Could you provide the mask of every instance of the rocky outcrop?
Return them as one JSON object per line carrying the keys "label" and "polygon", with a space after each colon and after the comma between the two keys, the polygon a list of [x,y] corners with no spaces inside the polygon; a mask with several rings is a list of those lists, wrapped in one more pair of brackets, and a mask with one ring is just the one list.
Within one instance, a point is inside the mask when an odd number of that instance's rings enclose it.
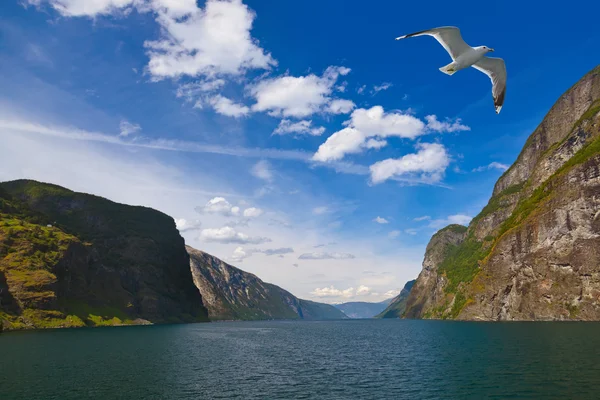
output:
{"label": "rocky outcrop", "polygon": [[408,297],[415,284],[416,280],[412,280],[407,282],[399,294],[391,300],[386,309],[376,316],[378,318],[399,318],[403,316],[406,309]]}
{"label": "rocky outcrop", "polygon": [[600,67],[596,67],[560,98],[528,140],[516,161],[497,182],[488,205],[471,222],[461,242],[449,245],[435,240],[437,233],[428,247],[429,254],[434,246],[442,257],[427,261],[409,297],[405,316],[416,318],[451,318],[477,320],[600,320]]}
{"label": "rocky outcrop", "polygon": [[340,319],[347,318],[341,311],[330,305],[299,299],[290,293],[275,285],[264,282],[256,276],[232,266],[211,255],[188,246],[186,248],[190,256],[190,265],[194,282],[201,294],[211,320],[254,320],[277,319],[305,319],[309,320]]}
{"label": "rocky outcrop", "polygon": [[0,184],[0,318],[8,329],[185,322],[207,321],[207,310],[203,307],[201,296],[193,283],[183,239],[179,234],[172,218],[155,210],[118,204],[96,196],[73,192],[58,186],[22,180]]}

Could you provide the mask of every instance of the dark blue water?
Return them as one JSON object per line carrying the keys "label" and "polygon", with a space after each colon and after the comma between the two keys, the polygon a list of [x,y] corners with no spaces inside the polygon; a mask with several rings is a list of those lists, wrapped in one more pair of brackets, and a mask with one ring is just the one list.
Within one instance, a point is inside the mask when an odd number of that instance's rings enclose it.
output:
{"label": "dark blue water", "polygon": [[559,399],[600,398],[600,323],[468,323],[432,321],[364,320],[328,322],[252,322],[62,330],[0,334],[0,399],[231,399],[368,399],[555,398]]}

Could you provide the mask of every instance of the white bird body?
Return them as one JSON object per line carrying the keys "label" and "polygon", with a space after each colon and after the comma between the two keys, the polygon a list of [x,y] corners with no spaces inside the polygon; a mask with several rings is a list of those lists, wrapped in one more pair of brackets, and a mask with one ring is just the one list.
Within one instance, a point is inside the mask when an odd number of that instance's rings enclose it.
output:
{"label": "white bird body", "polygon": [[445,74],[452,75],[456,72],[466,68],[473,67],[489,76],[492,82],[492,92],[496,113],[499,113],[503,105],[506,88],[506,70],[504,61],[499,58],[493,58],[484,56],[489,52],[495,51],[487,46],[472,47],[465,43],[458,28],[454,27],[442,27],[413,33],[395,38],[398,40],[410,37],[426,35],[434,37],[445,49],[449,54],[453,61],[439,70]]}

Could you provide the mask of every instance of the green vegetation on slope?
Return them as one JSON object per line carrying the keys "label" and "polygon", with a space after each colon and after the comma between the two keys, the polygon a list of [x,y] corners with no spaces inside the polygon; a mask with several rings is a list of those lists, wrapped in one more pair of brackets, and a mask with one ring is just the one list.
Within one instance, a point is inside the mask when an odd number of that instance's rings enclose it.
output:
{"label": "green vegetation on slope", "polygon": [[[583,163],[593,156],[600,154],[600,136],[597,136],[569,159],[556,171],[527,197],[520,199],[511,215],[501,224],[497,236],[487,236],[484,242],[477,241],[471,232],[460,245],[449,247],[443,261],[438,268],[439,273],[447,277],[448,282],[444,289],[445,293],[454,294],[454,300],[451,310],[447,311],[449,304],[445,304],[428,311],[424,317],[445,318],[456,318],[467,304],[471,301],[465,294],[466,286],[471,283],[480,270],[480,263],[488,257],[494,247],[504,234],[520,225],[557,189],[558,179],[574,167]],[[492,198],[484,209],[473,220],[469,226],[475,226],[478,221],[502,207],[502,199],[510,195],[521,192],[531,184],[527,181],[521,184],[511,186]],[[575,125],[572,132],[585,121],[594,118],[600,111],[600,102],[595,102]],[[555,150],[559,146],[554,146],[550,148]]]}
{"label": "green vegetation on slope", "polygon": [[192,283],[187,256],[182,239],[178,234],[171,218],[152,209],[121,205],[99,197],[75,192],[56,186],[33,181],[0,182],[0,322],[10,329],[69,327],[130,324],[144,322],[141,318],[155,322],[175,322],[205,320],[206,316],[201,303],[201,298]]}

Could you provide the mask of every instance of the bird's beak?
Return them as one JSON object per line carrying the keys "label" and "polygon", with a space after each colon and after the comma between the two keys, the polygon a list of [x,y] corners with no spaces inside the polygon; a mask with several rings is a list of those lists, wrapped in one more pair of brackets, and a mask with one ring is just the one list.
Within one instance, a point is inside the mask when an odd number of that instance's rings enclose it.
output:
{"label": "bird's beak", "polygon": [[496,51],[492,48],[490,48],[490,51],[492,52]]}

